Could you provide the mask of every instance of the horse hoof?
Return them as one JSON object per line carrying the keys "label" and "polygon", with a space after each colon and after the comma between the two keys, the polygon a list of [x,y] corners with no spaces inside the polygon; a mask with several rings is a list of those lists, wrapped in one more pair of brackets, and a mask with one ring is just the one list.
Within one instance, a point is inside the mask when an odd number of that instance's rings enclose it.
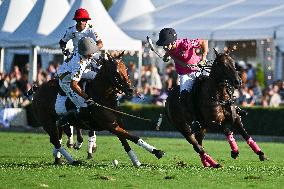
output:
{"label": "horse hoof", "polygon": [[82,143],[78,144],[79,143],[75,143],[73,147],[75,150],[80,150],[82,146]]}
{"label": "horse hoof", "polygon": [[153,153],[158,159],[162,158],[165,154],[165,152],[162,152],[164,151],[154,149],[153,152]]}
{"label": "horse hoof", "polygon": [[231,152],[231,156],[233,159],[237,159],[237,158],[239,155],[239,151],[236,152],[232,151]]}
{"label": "horse hoof", "polygon": [[78,160],[76,160],[72,162],[71,165],[76,166],[81,164],[82,162]]}
{"label": "horse hoof", "polygon": [[62,158],[55,158],[54,165],[62,165],[63,163],[61,159]]}
{"label": "horse hoof", "polygon": [[97,151],[97,147],[92,147],[92,153],[95,153]]}
{"label": "horse hoof", "polygon": [[88,161],[89,160],[93,158],[92,153],[88,153],[87,156]]}
{"label": "horse hoof", "polygon": [[222,168],[222,165],[221,164],[217,164],[212,167],[214,168]]}
{"label": "horse hoof", "polygon": [[261,151],[257,153],[259,155],[259,159],[260,161],[264,161],[267,160],[267,159],[262,151]]}
{"label": "horse hoof", "polygon": [[70,143],[67,142],[66,145],[68,148],[73,148],[74,144]]}

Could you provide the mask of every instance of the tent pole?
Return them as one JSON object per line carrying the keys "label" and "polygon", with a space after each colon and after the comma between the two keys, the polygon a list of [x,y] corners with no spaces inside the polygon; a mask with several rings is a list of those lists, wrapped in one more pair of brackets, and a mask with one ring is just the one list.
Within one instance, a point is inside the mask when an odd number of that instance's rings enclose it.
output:
{"label": "tent pole", "polygon": [[0,73],[4,73],[4,54],[5,52],[3,47],[1,48],[0,49]]}
{"label": "tent pole", "polygon": [[30,50],[29,61],[29,69],[30,67],[29,76],[29,83],[32,83],[37,80],[37,46],[32,46]]}
{"label": "tent pole", "polygon": [[142,86],[141,79],[142,81],[142,74],[141,76],[142,72],[142,47],[138,52],[138,86],[137,86],[139,90]]}

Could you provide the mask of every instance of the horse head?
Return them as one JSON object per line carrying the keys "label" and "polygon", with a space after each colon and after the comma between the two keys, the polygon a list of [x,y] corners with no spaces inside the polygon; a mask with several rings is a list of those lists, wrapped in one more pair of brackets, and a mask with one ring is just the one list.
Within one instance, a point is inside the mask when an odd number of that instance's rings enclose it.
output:
{"label": "horse head", "polygon": [[131,87],[131,82],[128,76],[127,69],[127,68],[122,60],[122,56],[124,55],[124,50],[123,52],[118,55],[119,56],[114,57],[109,54],[107,54],[107,58],[104,58],[100,61],[102,61],[102,65],[101,69],[104,73],[111,86],[117,94],[118,93],[124,93],[128,96],[132,96],[133,94],[133,90]]}
{"label": "horse head", "polygon": [[233,58],[229,56],[229,51],[227,51],[223,53],[217,53],[219,52],[215,49],[214,49],[216,57],[212,65],[211,73],[210,75],[218,82],[227,82],[235,88],[237,89],[238,88],[241,86],[241,79],[237,71],[235,66],[235,62]]}

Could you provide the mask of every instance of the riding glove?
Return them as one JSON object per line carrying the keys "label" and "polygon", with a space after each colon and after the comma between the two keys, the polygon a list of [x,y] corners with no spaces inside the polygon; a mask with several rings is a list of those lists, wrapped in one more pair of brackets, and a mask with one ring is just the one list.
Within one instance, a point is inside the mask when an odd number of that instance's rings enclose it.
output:
{"label": "riding glove", "polygon": [[91,98],[88,99],[84,102],[89,106],[94,106],[95,104],[94,100]]}

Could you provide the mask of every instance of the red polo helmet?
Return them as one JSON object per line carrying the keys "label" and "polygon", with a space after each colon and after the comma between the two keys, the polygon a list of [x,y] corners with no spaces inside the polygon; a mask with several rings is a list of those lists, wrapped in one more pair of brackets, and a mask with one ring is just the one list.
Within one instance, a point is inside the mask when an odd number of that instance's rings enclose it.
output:
{"label": "red polo helmet", "polygon": [[91,17],[90,19],[89,14],[87,10],[82,8],[80,8],[76,10],[73,20],[85,19],[90,20],[91,20]]}

